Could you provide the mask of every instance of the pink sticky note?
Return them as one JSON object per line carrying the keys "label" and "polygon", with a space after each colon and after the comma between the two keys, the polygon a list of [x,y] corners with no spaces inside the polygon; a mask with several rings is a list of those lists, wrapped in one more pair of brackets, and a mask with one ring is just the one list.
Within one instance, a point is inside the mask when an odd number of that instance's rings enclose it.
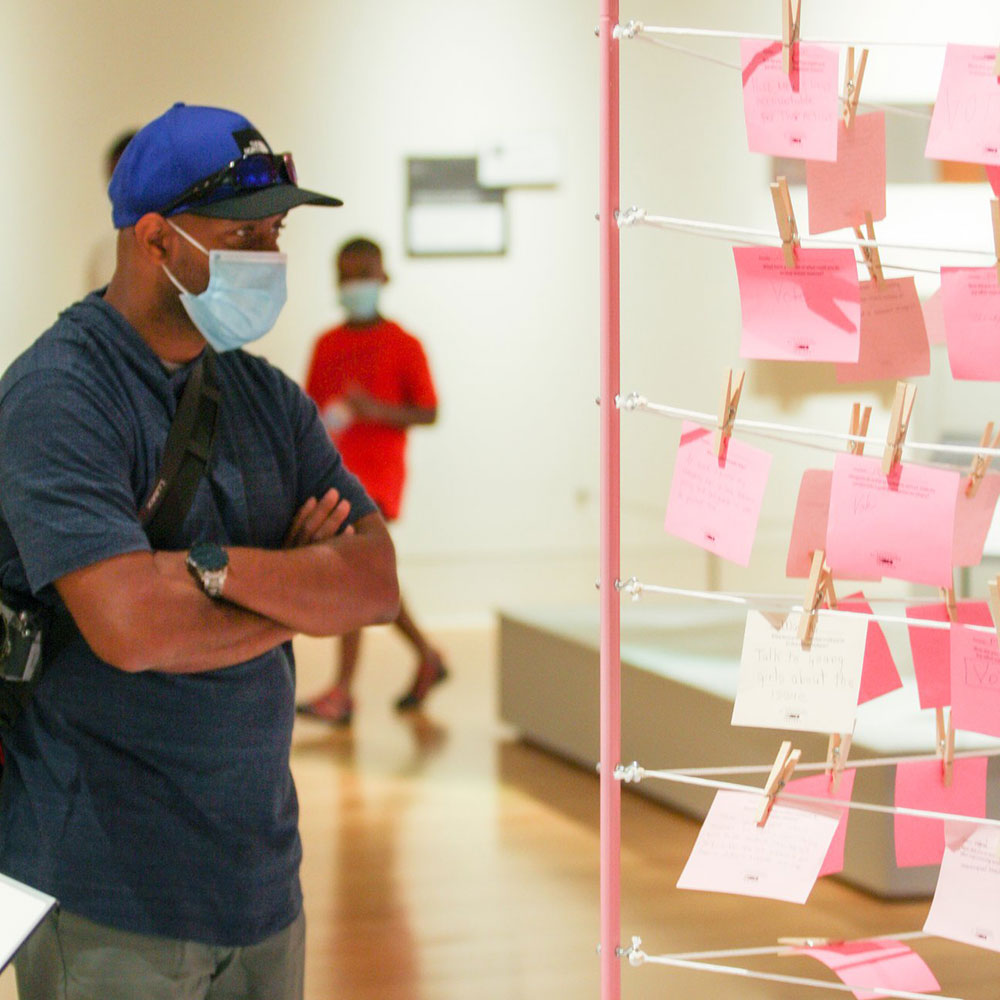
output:
{"label": "pink sticky note", "polygon": [[808,205],[808,222],[810,234],[824,233],[844,228],[865,225],[865,212],[871,212],[875,221],[884,219],[886,214],[886,158],[885,117],[883,112],[855,116],[854,124],[849,129],[841,119],[838,124],[837,159],[832,163],[811,159],[806,165],[806,178]]}
{"label": "pink sticky note", "polygon": [[782,805],[779,799],[773,807],[765,825],[758,828],[756,821],[762,800],[759,795],[719,790],[704,821],[691,854],[677,883],[677,888],[730,893],[804,903],[812,890],[840,820],[840,809],[817,806],[806,809]]}
{"label": "pink sticky note", "polygon": [[[941,762],[937,760],[904,762],[896,766],[895,793],[895,806],[973,817],[985,817],[987,765],[987,758],[960,758],[953,761],[952,785],[947,786],[943,783]],[[898,814],[894,815],[894,835],[897,866],[901,868],[940,863],[945,849],[945,821]]]}
{"label": "pink sticky note", "polygon": [[[848,769],[842,772],[837,791],[831,791],[831,779],[825,774],[821,774],[793,780],[786,785],[786,793],[826,798],[832,801],[851,801],[856,770]],[[838,873],[843,870],[848,817],[849,809],[840,810],[841,815],[837,828],[819,872],[819,877]],[[794,804],[794,800],[788,800],[788,804]]]}
{"label": "pink sticky note", "polygon": [[929,130],[925,153],[926,158],[1000,165],[1000,86],[995,67],[997,48],[948,44],[946,51],[943,72]]}
{"label": "pink sticky note", "polygon": [[940,288],[922,302],[925,326],[930,344],[946,344],[946,336]]}
{"label": "pink sticky note", "polygon": [[861,313],[859,358],[857,364],[837,364],[836,369],[837,382],[849,383],[902,378],[928,374],[930,370],[930,353],[923,313],[912,277],[885,280],[879,285],[874,280],[860,283]]}
{"label": "pink sticky note", "polygon": [[720,461],[713,447],[714,432],[684,421],[672,479],[664,526],[666,531],[743,566],[748,566],[771,462],[771,455],[735,439],[730,439],[724,462]]}
{"label": "pink sticky note", "polygon": [[[909,627],[909,638],[920,705],[922,709],[944,707],[952,705],[950,664],[951,652],[950,631],[917,627]],[[956,620],[962,624],[988,625],[992,623],[992,618],[986,602],[970,601],[957,601],[956,606]],[[905,615],[910,618],[942,622],[949,621],[947,607],[942,603],[909,607]]]}
{"label": "pink sticky note", "polygon": [[951,672],[952,718],[955,728],[1000,737],[1000,651],[996,632],[984,633],[961,627],[951,628]]}
{"label": "pink sticky note", "polygon": [[988,473],[983,478],[974,496],[967,496],[965,490],[969,477],[963,478],[960,483],[956,509],[954,544],[954,565],[961,567],[976,566],[981,562],[985,543],[1000,494],[1000,474]]}
{"label": "pink sticky note", "polygon": [[885,577],[938,586],[952,586],[954,520],[959,476],[957,472],[908,464],[897,464],[888,478],[883,474],[880,459],[841,454],[835,458],[826,546],[827,562],[835,577],[854,579],[861,573],[868,577],[881,573]]}
{"label": "pink sticky note", "polygon": [[941,297],[949,363],[954,379],[1000,381],[1000,288],[995,267],[981,268],[945,268],[941,269]]}
{"label": "pink sticky note", "polygon": [[987,179],[990,184],[995,196],[1000,198],[1000,166],[996,166],[987,164],[985,168]]}
{"label": "pink sticky note", "polygon": [[[869,620],[858,704],[859,705],[902,687],[902,682],[883,631],[877,622]],[[859,593],[842,600],[838,605],[838,610],[849,611],[864,614],[872,615],[872,606],[864,599],[864,595]]]}
{"label": "pink sticky note", "polygon": [[784,72],[782,64],[782,46],[778,43],[745,39],[741,43],[745,121],[750,151],[779,156],[828,161],[837,160],[837,126],[840,119],[838,96],[838,54],[836,50],[809,44],[797,44],[792,48],[792,73]]}
{"label": "pink sticky note", "polygon": [[771,360],[828,361],[857,362],[860,348],[859,334],[861,318],[860,291],[853,250],[796,249],[794,268],[787,267],[781,248],[737,247],[734,252],[741,302],[742,322],[741,357]]}
{"label": "pink sticky note", "polygon": [[849,986],[881,988],[882,992],[860,989],[853,990],[854,996],[862,1000],[876,1000],[887,995],[886,991],[902,991],[914,993],[937,991],[941,988],[933,973],[922,958],[901,942],[889,939],[854,941],[796,950],[823,963]]}

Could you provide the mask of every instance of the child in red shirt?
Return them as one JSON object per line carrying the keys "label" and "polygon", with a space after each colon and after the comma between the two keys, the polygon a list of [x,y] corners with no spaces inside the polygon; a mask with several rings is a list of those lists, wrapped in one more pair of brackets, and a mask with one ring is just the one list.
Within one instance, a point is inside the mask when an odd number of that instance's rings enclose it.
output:
{"label": "child in red shirt", "polygon": [[[337,254],[338,297],[347,314],[347,322],[323,333],[316,342],[305,385],[306,392],[314,399],[347,467],[356,474],[388,522],[398,518],[405,476],[406,431],[410,426],[431,424],[436,420],[438,400],[421,342],[378,313],[378,295],[388,279],[383,267],[381,248],[370,240],[357,238],[344,245]],[[333,686],[314,701],[298,706],[300,712],[340,725],[349,725],[354,710],[351,688],[360,650],[360,631],[342,636],[338,676]],[[448,676],[440,654],[430,645],[401,600],[399,615],[394,623],[418,653],[418,663],[412,686],[395,704],[400,711],[420,706],[430,689]]]}

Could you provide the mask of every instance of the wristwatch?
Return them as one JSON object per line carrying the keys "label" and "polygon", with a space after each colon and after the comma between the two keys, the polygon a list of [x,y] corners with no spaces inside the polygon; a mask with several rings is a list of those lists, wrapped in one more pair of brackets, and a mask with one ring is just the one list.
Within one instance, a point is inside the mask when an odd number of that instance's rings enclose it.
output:
{"label": "wristwatch", "polygon": [[214,542],[198,542],[190,550],[186,559],[186,565],[199,584],[203,592],[214,599],[221,596],[228,570],[229,561],[227,551]]}

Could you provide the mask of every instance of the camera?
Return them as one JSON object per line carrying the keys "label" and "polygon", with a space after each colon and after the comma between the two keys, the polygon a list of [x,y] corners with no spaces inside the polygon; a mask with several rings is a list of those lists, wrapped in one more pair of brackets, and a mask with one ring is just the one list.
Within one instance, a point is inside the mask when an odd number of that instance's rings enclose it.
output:
{"label": "camera", "polygon": [[9,604],[5,593],[0,608],[0,680],[27,683],[33,679],[40,666],[42,655],[43,617],[39,611],[24,607],[18,608]]}

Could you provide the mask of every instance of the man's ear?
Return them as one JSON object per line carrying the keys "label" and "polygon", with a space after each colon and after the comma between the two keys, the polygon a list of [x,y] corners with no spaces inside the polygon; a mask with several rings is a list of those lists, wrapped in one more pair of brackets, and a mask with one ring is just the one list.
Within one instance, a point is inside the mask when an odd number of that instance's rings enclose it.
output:
{"label": "man's ear", "polygon": [[134,227],[136,243],[140,253],[158,266],[167,260],[174,233],[172,229],[163,217],[157,213],[151,212],[144,215],[136,222]]}

